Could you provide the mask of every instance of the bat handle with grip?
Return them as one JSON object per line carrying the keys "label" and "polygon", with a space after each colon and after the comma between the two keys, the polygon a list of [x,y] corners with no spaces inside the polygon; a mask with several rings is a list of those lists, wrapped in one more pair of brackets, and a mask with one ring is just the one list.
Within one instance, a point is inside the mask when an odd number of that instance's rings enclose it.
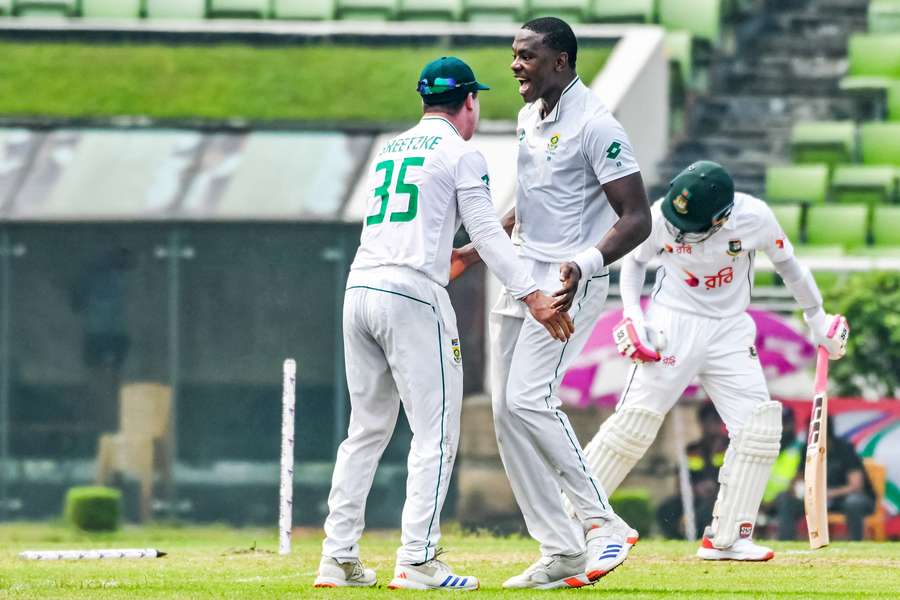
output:
{"label": "bat handle with grip", "polygon": [[816,394],[827,392],[829,352],[824,346],[819,345],[817,349],[817,359],[815,377],[814,390]]}

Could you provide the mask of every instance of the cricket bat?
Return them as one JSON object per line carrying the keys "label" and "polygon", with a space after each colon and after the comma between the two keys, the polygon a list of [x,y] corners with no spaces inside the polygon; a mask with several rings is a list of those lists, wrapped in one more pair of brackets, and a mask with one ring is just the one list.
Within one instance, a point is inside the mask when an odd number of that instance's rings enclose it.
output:
{"label": "cricket bat", "polygon": [[817,352],[817,358],[813,404],[810,422],[806,454],[804,479],[805,487],[804,503],[810,546],[814,549],[820,548],[829,544],[828,514],[827,507],[827,411],[828,351],[820,345]]}

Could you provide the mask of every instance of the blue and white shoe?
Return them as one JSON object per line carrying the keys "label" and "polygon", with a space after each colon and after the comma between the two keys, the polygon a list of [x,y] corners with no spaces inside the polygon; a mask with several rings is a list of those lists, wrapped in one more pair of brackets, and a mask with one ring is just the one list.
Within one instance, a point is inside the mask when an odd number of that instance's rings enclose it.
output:
{"label": "blue and white shoe", "polygon": [[421,590],[438,589],[450,591],[468,591],[477,590],[480,585],[478,578],[473,576],[455,575],[449,566],[436,558],[420,564],[396,564],[394,579],[388,585],[388,589],[408,589]]}
{"label": "blue and white shoe", "polygon": [[621,518],[607,521],[601,525],[592,527],[586,535],[587,561],[585,572],[590,581],[594,582],[611,572],[625,561],[631,548],[637,543],[639,536],[638,532],[629,526]]}

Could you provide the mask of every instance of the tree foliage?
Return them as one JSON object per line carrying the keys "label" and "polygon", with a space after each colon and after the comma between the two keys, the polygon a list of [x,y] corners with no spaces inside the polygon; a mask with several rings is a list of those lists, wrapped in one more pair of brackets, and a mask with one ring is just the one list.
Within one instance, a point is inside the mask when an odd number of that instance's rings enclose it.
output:
{"label": "tree foliage", "polygon": [[837,283],[825,293],[825,305],[829,313],[839,313],[846,316],[851,329],[846,358],[830,364],[830,374],[840,395],[869,395],[873,392],[881,396],[888,395],[897,396],[900,391],[900,272],[869,272],[855,274]]}

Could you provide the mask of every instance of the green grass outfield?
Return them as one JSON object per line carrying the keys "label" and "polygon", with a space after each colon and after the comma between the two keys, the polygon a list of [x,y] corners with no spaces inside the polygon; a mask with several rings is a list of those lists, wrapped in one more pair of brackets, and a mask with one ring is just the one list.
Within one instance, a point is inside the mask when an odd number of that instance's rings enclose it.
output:
{"label": "green grass outfield", "polygon": [[[383,588],[392,575],[394,551],[399,538],[397,532],[374,532],[361,542],[365,562],[378,571],[381,588],[361,590],[315,589],[311,587],[319,558],[320,532],[304,532],[295,537],[294,552],[289,558],[277,555],[277,541],[272,530],[212,528],[130,528],[116,534],[89,537],[54,525],[0,525],[0,598],[90,598],[94,599],[175,598],[360,598],[421,597],[421,593],[397,592]],[[776,558],[768,563],[741,564],[703,562],[693,557],[694,543],[641,540],[626,563],[591,588],[542,592],[506,592],[499,589],[503,580],[520,571],[537,558],[537,544],[525,538],[451,533],[443,538],[447,561],[459,572],[481,576],[482,588],[476,597],[539,598],[551,594],[571,594],[621,598],[894,598],[900,588],[900,543],[839,543],[812,553],[804,542],[774,543]],[[70,549],[91,547],[153,547],[169,552],[165,558],[140,560],[34,562],[17,559],[17,553],[26,549]]]}
{"label": "green grass outfield", "polygon": [[[295,47],[256,47],[241,45],[179,46],[0,42],[0,116],[100,117],[134,115],[162,118],[336,121],[414,121],[422,114],[415,85],[421,68],[428,61],[446,54],[455,54],[470,63],[479,79],[494,89],[481,95],[483,118],[514,120],[522,102],[510,70],[511,50],[507,46],[447,49],[436,47],[359,47],[326,45]],[[607,48],[587,48],[579,52],[578,69],[589,81],[597,74],[611,50]]]}

